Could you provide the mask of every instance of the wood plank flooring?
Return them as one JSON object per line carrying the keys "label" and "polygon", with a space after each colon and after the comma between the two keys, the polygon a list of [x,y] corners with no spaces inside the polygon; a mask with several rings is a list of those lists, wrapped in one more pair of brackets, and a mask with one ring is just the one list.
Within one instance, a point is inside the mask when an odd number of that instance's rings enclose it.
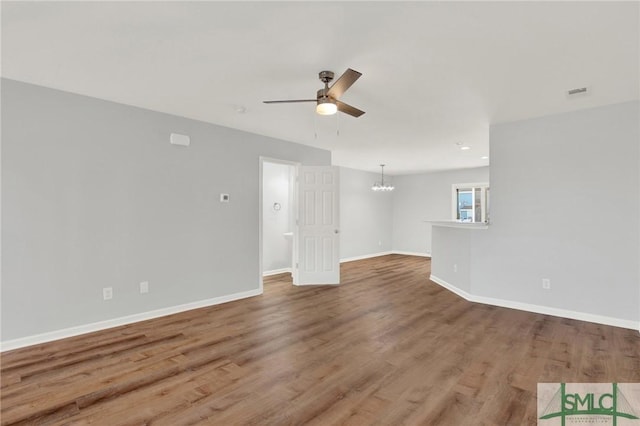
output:
{"label": "wood plank flooring", "polygon": [[1,424],[194,425],[283,425],[296,424],[331,425],[536,425],[536,386],[538,382],[640,382],[640,336],[636,331],[469,303],[428,280],[430,260],[411,256],[392,255],[342,264],[342,286],[293,287],[286,274],[265,279],[265,295],[9,352],[1,354]]}

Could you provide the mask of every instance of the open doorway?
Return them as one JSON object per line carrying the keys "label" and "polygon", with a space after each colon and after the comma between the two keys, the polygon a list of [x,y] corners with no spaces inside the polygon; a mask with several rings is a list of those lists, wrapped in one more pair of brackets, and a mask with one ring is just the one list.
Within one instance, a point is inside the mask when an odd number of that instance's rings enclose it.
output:
{"label": "open doorway", "polygon": [[295,180],[297,164],[281,160],[261,158],[261,245],[261,277],[284,273],[293,273],[293,261],[295,253],[295,242],[296,215],[297,209]]}
{"label": "open doorway", "polygon": [[329,166],[302,166],[298,163],[262,157],[260,157],[259,184],[259,290],[264,290],[264,275],[291,272],[293,285],[332,285],[340,283],[339,243],[339,171],[337,167]]}

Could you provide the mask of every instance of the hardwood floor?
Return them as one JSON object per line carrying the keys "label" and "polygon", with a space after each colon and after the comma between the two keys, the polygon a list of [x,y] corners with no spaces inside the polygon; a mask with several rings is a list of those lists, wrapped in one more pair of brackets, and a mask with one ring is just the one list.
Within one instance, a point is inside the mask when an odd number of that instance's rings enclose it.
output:
{"label": "hardwood floor", "polygon": [[469,303],[428,280],[430,260],[411,256],[392,255],[343,264],[341,286],[293,287],[285,274],[266,279],[264,295],[1,354],[1,424],[189,425],[194,424],[236,425],[338,424],[359,425],[536,425],[536,382],[640,382],[640,336],[636,331]]}

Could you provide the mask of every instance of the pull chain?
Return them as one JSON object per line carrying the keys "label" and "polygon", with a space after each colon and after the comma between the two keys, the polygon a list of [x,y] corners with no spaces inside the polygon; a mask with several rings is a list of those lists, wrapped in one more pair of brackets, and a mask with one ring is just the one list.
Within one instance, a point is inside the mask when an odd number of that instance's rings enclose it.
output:
{"label": "pull chain", "polygon": [[316,114],[314,110],[314,138],[316,139],[318,138],[317,129],[317,112]]}

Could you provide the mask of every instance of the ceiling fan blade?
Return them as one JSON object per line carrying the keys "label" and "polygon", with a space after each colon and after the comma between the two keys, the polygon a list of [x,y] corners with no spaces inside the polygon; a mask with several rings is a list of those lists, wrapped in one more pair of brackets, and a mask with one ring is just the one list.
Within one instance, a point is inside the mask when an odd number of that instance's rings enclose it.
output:
{"label": "ceiling fan blade", "polygon": [[350,68],[345,71],[331,87],[328,92],[327,95],[335,99],[340,98],[345,91],[363,74]]}
{"label": "ceiling fan blade", "polygon": [[336,101],[337,106],[339,111],[350,115],[357,118],[364,114],[365,112],[345,103],[340,101]]}
{"label": "ceiling fan blade", "polygon": [[268,101],[264,101],[262,102],[266,104],[285,103],[292,103],[311,102],[317,102],[317,99],[305,99],[303,100],[280,100]]}

